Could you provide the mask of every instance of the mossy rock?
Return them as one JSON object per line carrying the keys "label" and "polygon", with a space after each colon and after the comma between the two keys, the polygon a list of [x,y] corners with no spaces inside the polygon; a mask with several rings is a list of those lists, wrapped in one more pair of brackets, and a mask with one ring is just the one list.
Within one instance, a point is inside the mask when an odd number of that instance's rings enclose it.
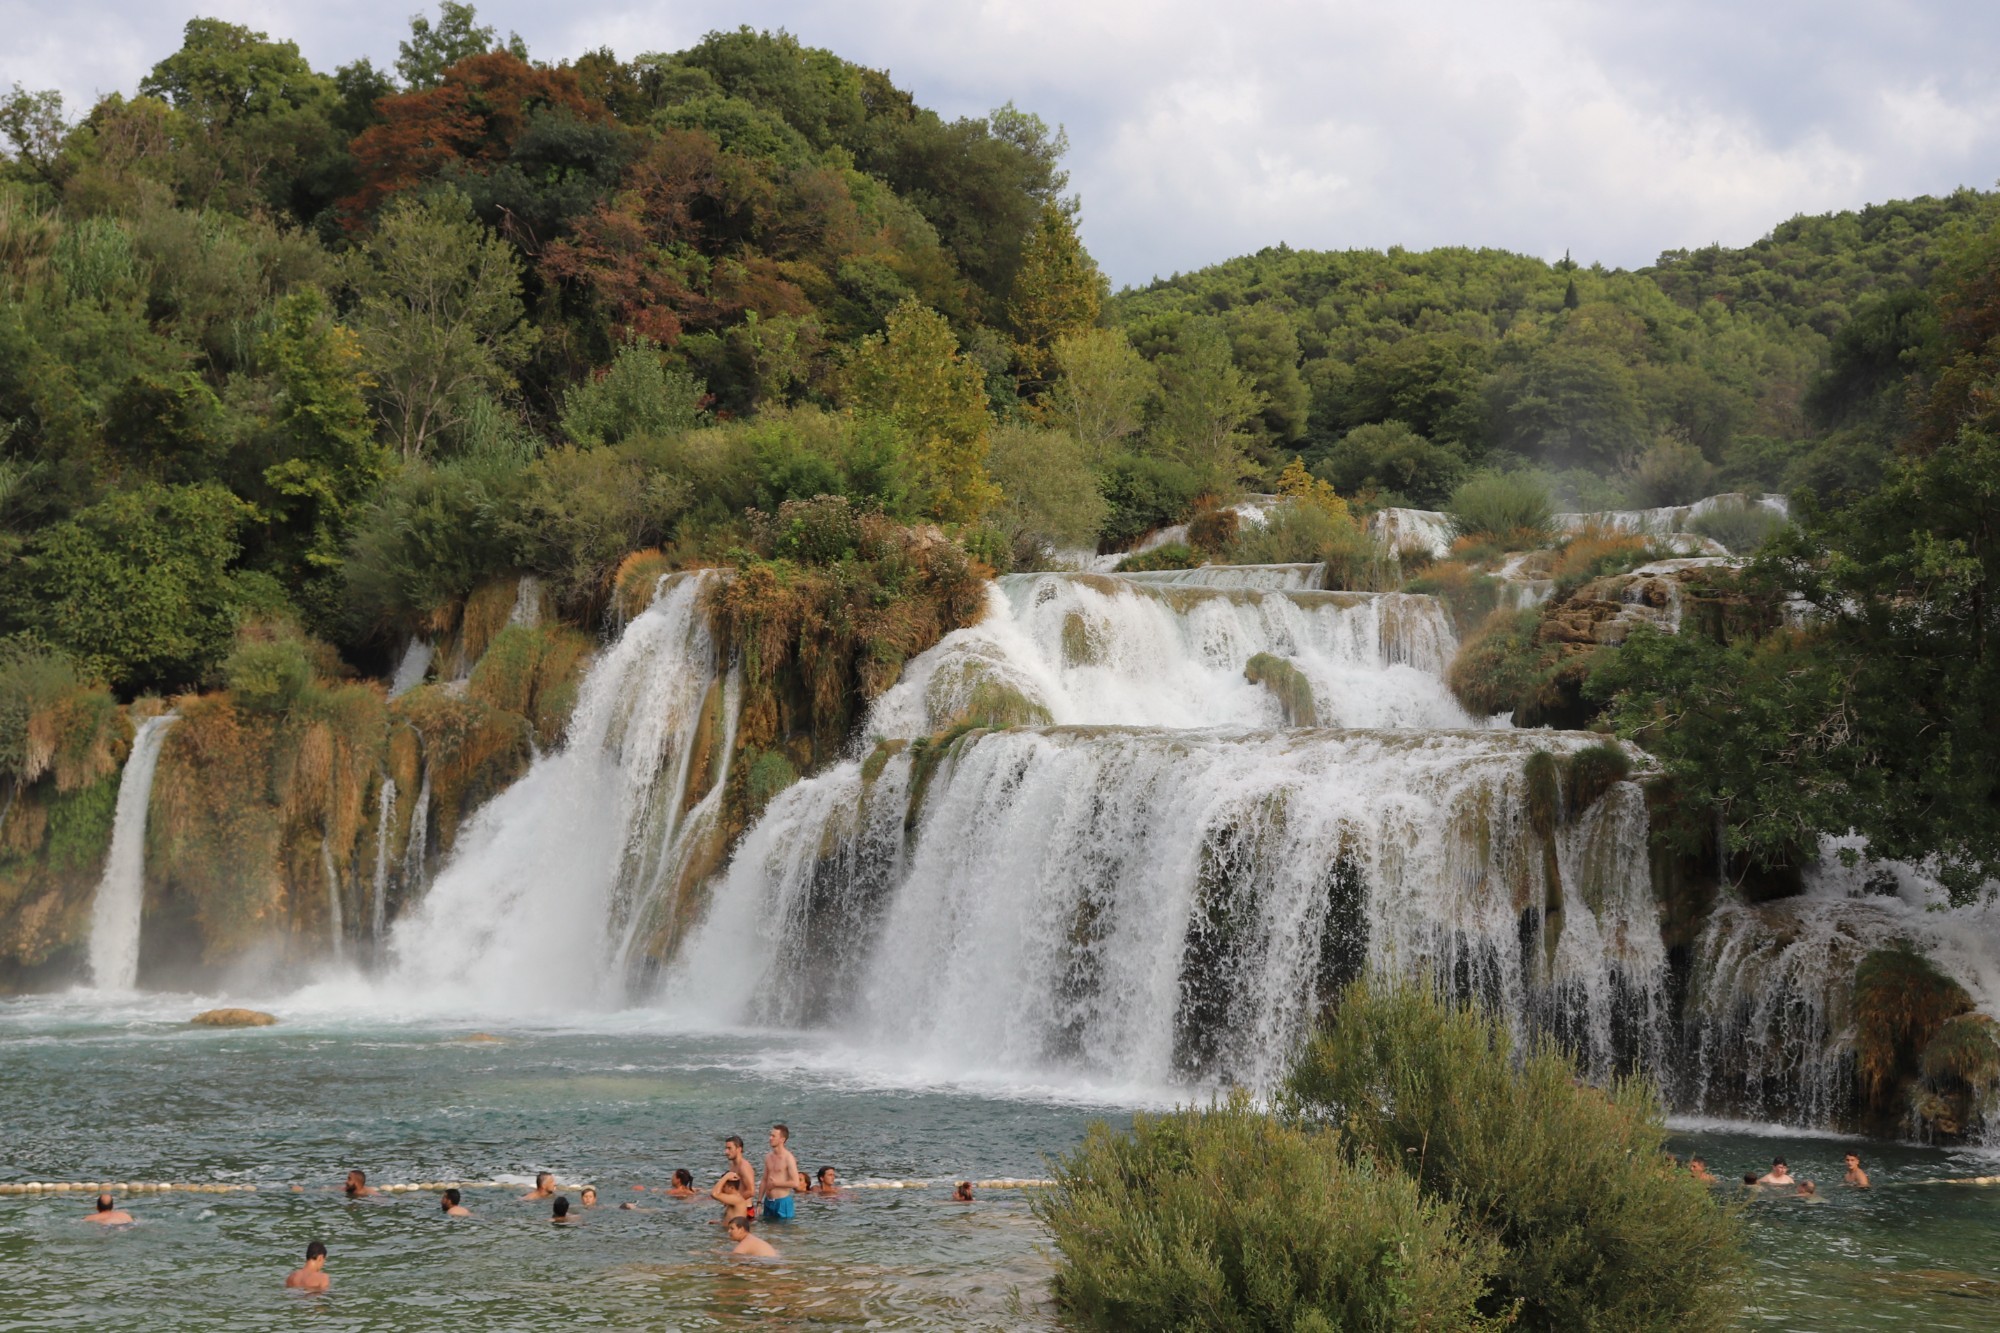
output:
{"label": "mossy rock", "polygon": [[237,1007],[226,1007],[205,1011],[196,1015],[190,1022],[196,1026],[219,1028],[265,1027],[275,1025],[278,1021],[275,1016],[267,1012]]}
{"label": "mossy rock", "polygon": [[1311,683],[1289,659],[1266,653],[1257,653],[1245,664],[1245,678],[1252,683],[1264,686],[1279,703],[1285,725],[1289,727],[1316,727],[1321,724]]}
{"label": "mossy rock", "polygon": [[1879,1112],[1893,1108],[1896,1090],[1916,1074],[1918,1057],[1950,1021],[1974,1009],[1968,992],[1912,947],[1900,946],[1871,951],[1857,966],[1853,982],[1853,1008],[1858,1079],[1864,1099]]}

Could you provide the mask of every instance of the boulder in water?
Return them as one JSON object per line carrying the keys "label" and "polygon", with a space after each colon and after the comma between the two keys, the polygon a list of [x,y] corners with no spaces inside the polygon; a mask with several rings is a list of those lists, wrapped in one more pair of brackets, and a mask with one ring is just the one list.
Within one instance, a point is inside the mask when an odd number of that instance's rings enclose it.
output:
{"label": "boulder in water", "polygon": [[207,1027],[232,1028],[272,1026],[279,1021],[274,1016],[266,1012],[245,1008],[227,1007],[205,1011],[197,1015],[191,1020],[194,1025]]}

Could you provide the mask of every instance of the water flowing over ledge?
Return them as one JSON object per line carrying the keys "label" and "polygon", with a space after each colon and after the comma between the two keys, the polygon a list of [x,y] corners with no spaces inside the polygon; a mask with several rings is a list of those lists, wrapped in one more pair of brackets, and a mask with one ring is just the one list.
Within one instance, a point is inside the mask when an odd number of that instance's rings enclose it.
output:
{"label": "water flowing over ledge", "polygon": [[102,878],[94,900],[88,958],[93,985],[100,989],[129,990],[136,984],[145,889],[145,835],[155,771],[166,731],[178,718],[169,714],[140,722],[121,778],[114,810],[112,839]]}

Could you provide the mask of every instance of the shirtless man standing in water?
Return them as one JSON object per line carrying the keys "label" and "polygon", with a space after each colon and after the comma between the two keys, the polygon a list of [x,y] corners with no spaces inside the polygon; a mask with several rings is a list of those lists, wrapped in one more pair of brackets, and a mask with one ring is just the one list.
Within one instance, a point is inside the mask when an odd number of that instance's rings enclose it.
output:
{"label": "shirtless man standing in water", "polygon": [[121,1225],[134,1223],[133,1217],[126,1211],[116,1208],[113,1196],[108,1193],[100,1193],[96,1199],[96,1211],[87,1217],[87,1221],[103,1225]]}
{"label": "shirtless man standing in water", "polygon": [[737,1175],[742,1193],[752,1201],[757,1198],[757,1181],[755,1169],[745,1154],[743,1141],[739,1136],[731,1135],[725,1141],[725,1152],[728,1159],[729,1169]]}
{"label": "shirtless man standing in water", "polygon": [[1862,1189],[1870,1188],[1869,1177],[1861,1165],[1857,1154],[1850,1152],[1845,1155],[1845,1166],[1844,1181],[1849,1186]]}
{"label": "shirtless man standing in water", "polygon": [[330,1278],[324,1273],[327,1252],[325,1243],[313,1240],[307,1247],[305,1265],[288,1275],[284,1283],[285,1287],[315,1293],[326,1292],[330,1286]]}
{"label": "shirtless man standing in water", "polygon": [[795,1214],[794,1193],[801,1183],[796,1158],[788,1149],[789,1129],[784,1123],[776,1123],[769,1134],[770,1151],[765,1160],[763,1215],[766,1220],[790,1220]]}

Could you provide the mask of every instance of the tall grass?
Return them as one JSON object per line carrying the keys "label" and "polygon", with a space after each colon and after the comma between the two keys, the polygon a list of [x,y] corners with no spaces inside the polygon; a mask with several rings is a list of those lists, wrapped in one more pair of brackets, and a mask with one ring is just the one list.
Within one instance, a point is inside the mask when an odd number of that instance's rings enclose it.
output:
{"label": "tall grass", "polygon": [[1517,550],[1545,544],[1552,535],[1553,508],[1547,488],[1528,474],[1487,471],[1475,475],[1454,490],[1446,506],[1455,535],[1511,543]]}

